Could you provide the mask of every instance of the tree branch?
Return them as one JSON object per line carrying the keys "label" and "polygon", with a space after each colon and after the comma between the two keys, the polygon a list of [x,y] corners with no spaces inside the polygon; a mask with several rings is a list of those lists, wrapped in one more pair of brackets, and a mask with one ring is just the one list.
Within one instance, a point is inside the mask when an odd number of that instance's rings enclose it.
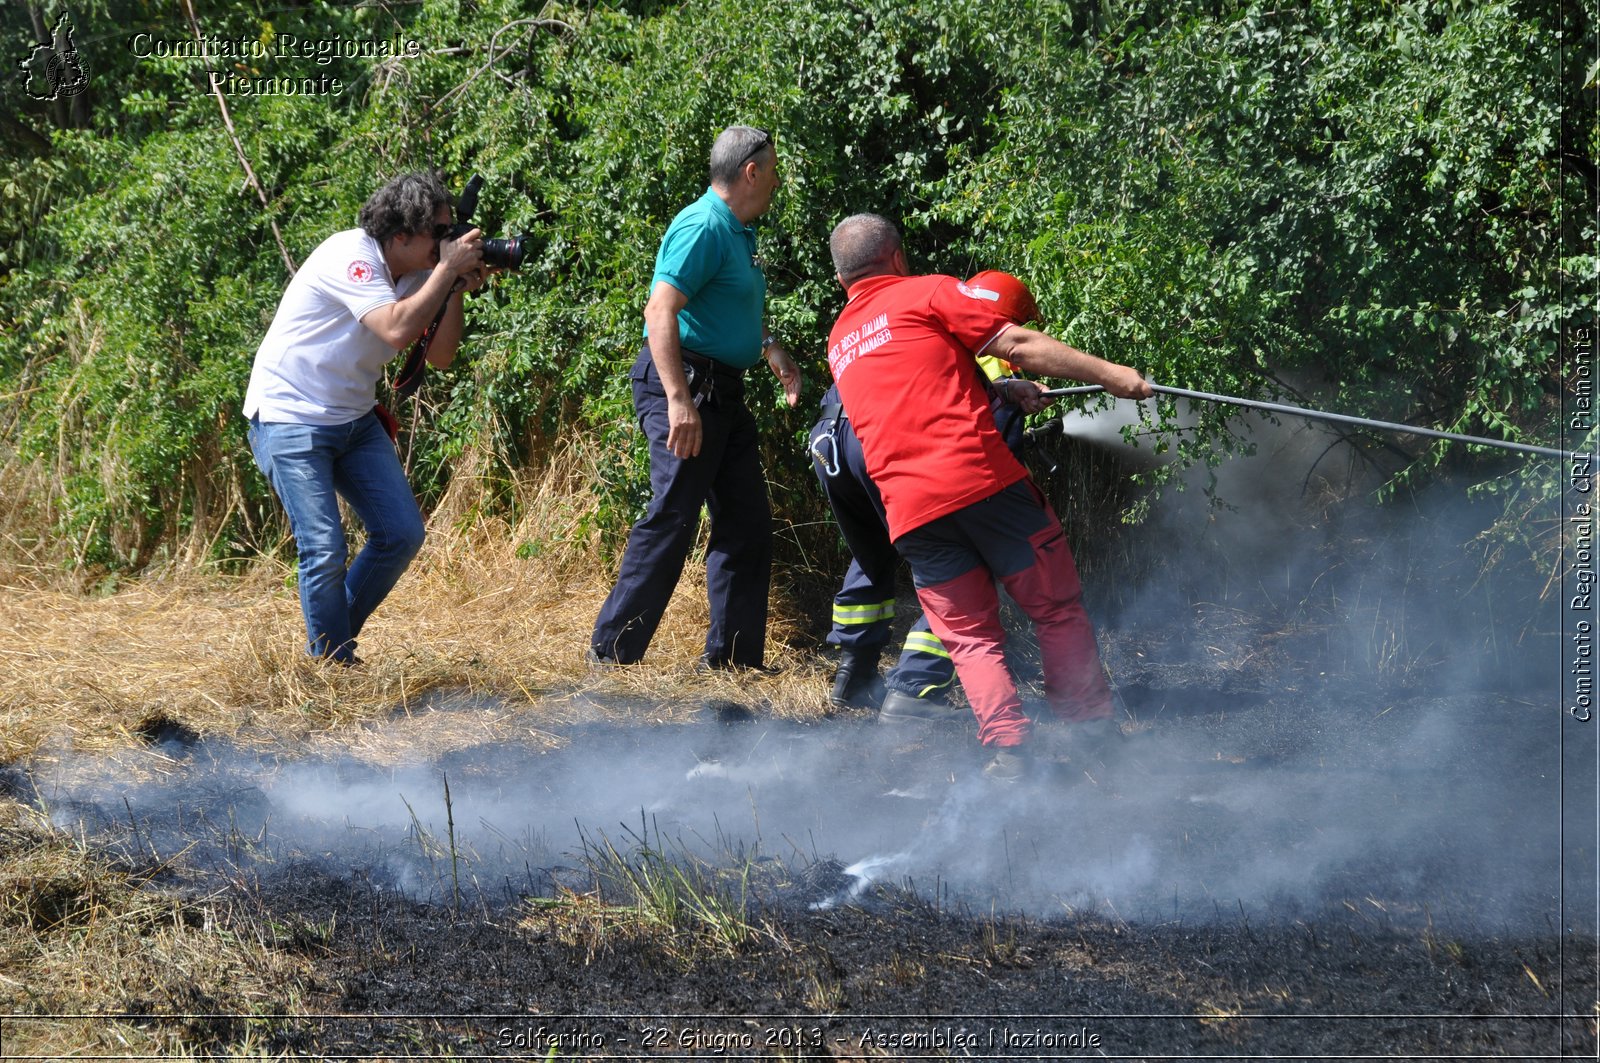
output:
{"label": "tree branch", "polygon": [[[297,271],[297,267],[287,248],[276,222],[270,215],[270,202],[246,155],[233,123],[224,97],[208,69],[207,80],[212,93],[217,102],[224,126],[232,142],[249,184],[254,188],[267,215],[268,222],[287,270],[291,276]],[[182,0],[182,6],[188,18],[196,41],[203,42],[203,36],[194,9],[192,0]]]}
{"label": "tree branch", "polygon": [[510,45],[497,53],[498,42],[501,35],[514,27],[523,26],[530,26],[530,37],[533,29],[560,29],[572,34],[576,31],[570,24],[554,19],[521,19],[502,25],[492,36],[488,47],[489,57],[481,67],[475,71],[464,81],[434,103],[434,108],[441,108],[449,101],[462,92],[486,72],[492,69],[496,62],[512,51],[514,45]]}

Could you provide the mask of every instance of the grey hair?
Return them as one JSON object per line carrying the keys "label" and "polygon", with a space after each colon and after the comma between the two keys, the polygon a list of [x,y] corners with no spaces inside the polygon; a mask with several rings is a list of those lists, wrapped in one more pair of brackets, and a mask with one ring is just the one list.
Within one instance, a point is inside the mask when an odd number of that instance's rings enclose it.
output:
{"label": "grey hair", "polygon": [[864,276],[880,271],[877,267],[886,267],[893,254],[902,248],[901,236],[894,224],[878,214],[861,213],[846,218],[835,227],[830,238],[830,251],[836,272],[841,280],[847,284]]}
{"label": "grey hair", "polygon": [[359,216],[359,226],[382,245],[398,234],[430,232],[435,222],[435,216],[440,206],[453,207],[453,202],[437,173],[426,171],[398,175],[373,194],[362,207]]}
{"label": "grey hair", "polygon": [[735,125],[726,129],[717,137],[710,154],[709,176],[712,184],[721,187],[728,187],[736,181],[743,169],[744,164],[752,160],[752,154],[765,137],[766,143],[763,153],[771,151],[775,158],[775,141],[767,131],[745,125]]}

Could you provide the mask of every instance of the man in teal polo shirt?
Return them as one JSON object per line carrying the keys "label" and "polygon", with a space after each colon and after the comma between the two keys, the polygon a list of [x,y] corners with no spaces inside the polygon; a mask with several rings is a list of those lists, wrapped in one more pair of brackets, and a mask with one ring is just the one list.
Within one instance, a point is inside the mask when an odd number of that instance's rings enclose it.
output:
{"label": "man in teal polo shirt", "polygon": [[711,667],[763,668],[771,555],[771,521],[754,419],[744,402],[744,371],[763,359],[781,382],[790,407],[797,405],[802,384],[799,368],[763,325],[765,285],[751,223],[770,207],[778,182],[775,143],[767,131],[735,125],[720,134],[711,150],[709,191],[674,218],[659,249],[645,314],[645,344],[631,371],[635,411],[650,442],[652,497],[647,513],[632,529],[615,586],[602,608],[591,639],[591,660],[628,665],[643,657],[673,592],[694,539],[702,506],[708,511],[707,584],[711,618],[703,659]]}

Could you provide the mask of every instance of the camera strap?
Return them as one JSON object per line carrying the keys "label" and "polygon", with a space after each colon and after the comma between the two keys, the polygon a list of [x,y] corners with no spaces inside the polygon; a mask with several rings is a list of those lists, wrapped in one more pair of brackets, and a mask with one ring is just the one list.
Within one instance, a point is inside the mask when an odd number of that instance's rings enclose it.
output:
{"label": "camera strap", "polygon": [[[420,387],[426,374],[426,356],[448,307],[450,298],[466,286],[458,276],[427,329],[411,348],[398,376],[391,386],[397,400],[402,400],[414,394]],[[475,173],[469,180],[457,202],[454,213],[458,224],[466,224],[475,211],[477,201],[484,179]]]}
{"label": "camera strap", "polygon": [[397,398],[408,398],[419,389],[426,374],[426,356],[448,307],[450,298],[464,287],[459,277],[445,298],[434,318],[423,334],[413,345],[392,387]]}

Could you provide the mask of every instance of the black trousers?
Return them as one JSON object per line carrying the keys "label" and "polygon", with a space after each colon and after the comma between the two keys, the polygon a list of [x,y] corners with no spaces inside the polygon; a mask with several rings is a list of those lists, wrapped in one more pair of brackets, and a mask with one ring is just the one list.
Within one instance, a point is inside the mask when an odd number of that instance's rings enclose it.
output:
{"label": "black trousers", "polygon": [[[860,445],[848,418],[826,415],[813,426],[810,438],[812,464],[852,558],[833,603],[833,626],[826,640],[848,653],[875,661],[890,639],[896,610],[895,579],[901,557],[889,539],[887,520],[880,492],[868,474]],[[916,697],[942,696],[955,676],[949,653],[931,632],[926,617],[919,615],[907,635],[897,662],[885,677],[888,687]],[[837,391],[831,389],[824,398],[825,408],[837,403]]]}
{"label": "black trousers", "polygon": [[698,456],[680,460],[667,449],[668,420],[666,395],[646,346],[634,364],[632,379],[635,412],[650,445],[652,498],[645,516],[632,527],[616,584],[602,607],[592,635],[592,648],[599,656],[630,664],[642,658],[662,618],[694,542],[702,507],[708,511],[710,526],[706,557],[710,621],[704,653],[712,664],[763,665],[771,565],[771,517],[763,470],[760,465],[756,422],[744,402],[742,376],[733,371],[714,374],[714,392],[701,403],[702,443]]}

